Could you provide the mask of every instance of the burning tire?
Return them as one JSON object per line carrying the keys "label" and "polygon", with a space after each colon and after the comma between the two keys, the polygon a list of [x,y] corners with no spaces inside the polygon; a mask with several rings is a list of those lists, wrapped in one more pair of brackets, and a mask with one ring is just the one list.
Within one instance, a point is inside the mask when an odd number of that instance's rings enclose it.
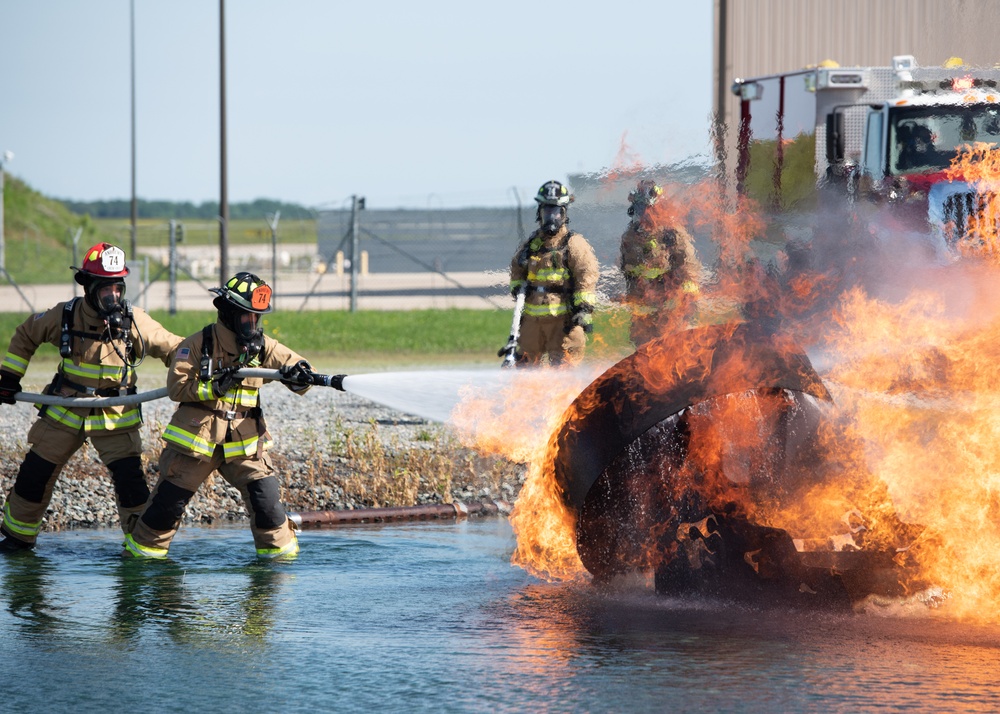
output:
{"label": "burning tire", "polygon": [[600,581],[633,571],[652,572],[658,593],[708,592],[716,595],[772,598],[775,594],[813,602],[845,604],[871,593],[895,595],[901,588],[894,547],[865,551],[862,526],[849,548],[807,548],[781,524],[781,514],[838,473],[828,467],[822,432],[832,410],[832,399],[807,358],[797,347],[746,323],[702,327],[649,342],[600,376],[574,402],[556,439],[554,470],[565,503],[576,515],[576,546],[583,565]]}

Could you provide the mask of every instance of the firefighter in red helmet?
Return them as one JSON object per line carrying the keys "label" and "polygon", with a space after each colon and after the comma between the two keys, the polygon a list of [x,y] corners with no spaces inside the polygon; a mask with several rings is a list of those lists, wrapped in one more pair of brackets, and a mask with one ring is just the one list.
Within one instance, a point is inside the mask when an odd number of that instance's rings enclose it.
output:
{"label": "firefighter in red helmet", "polygon": [[[88,249],[81,267],[75,269],[75,279],[84,289],[84,297],[57,304],[45,312],[34,314],[18,327],[0,366],[0,403],[13,404],[30,361],[39,347],[47,342],[58,348],[61,359],[54,377],[43,393],[66,397],[116,396],[136,393],[136,367],[149,355],[169,365],[181,338],[168,331],[139,308],[125,300],[125,277],[129,272],[122,249],[107,243],[100,243]],[[28,549],[34,546],[60,470],[88,438],[111,474],[122,530],[129,533],[150,495],[141,461],[142,447],[139,431],[143,419],[137,404],[104,408],[43,406],[26,439],[30,446],[3,507],[1,551]]]}
{"label": "firefighter in red helmet", "polygon": [[667,209],[663,189],[652,180],[644,179],[628,194],[630,223],[621,237],[619,265],[624,276],[626,299],[631,315],[630,338],[636,346],[669,332],[689,327],[696,314],[697,301],[704,270],[696,252],[692,237]]}
{"label": "firefighter in red helmet", "polygon": [[283,384],[298,395],[306,392],[312,383],[313,372],[307,360],[272,338],[263,335],[262,315],[271,312],[271,288],[253,273],[239,272],[222,287],[213,289],[219,319],[183,341],[168,374],[167,383],[170,398],[180,403],[162,437],[165,443],[159,462],[159,477],[148,506],[131,533],[126,535],[123,555],[141,558],[164,558],[179,527],[186,506],[203,482],[216,470],[239,491],[250,518],[250,526],[258,557],[267,558],[295,555],[298,551],[297,539],[280,500],[280,485],[266,450],[270,440],[261,409],[259,393],[265,379],[237,377],[236,372],[243,367],[281,370]]}
{"label": "firefighter in red helmet", "polygon": [[565,186],[557,181],[549,181],[541,186],[535,197],[537,203],[536,220],[539,226],[518,249],[511,263],[510,288],[513,296],[525,290],[524,310],[521,318],[519,346],[521,353],[518,364],[524,366],[539,365],[546,356],[550,365],[579,363],[584,357],[587,335],[592,332],[599,266],[593,249],[582,235],[570,230],[567,209],[574,199]]}

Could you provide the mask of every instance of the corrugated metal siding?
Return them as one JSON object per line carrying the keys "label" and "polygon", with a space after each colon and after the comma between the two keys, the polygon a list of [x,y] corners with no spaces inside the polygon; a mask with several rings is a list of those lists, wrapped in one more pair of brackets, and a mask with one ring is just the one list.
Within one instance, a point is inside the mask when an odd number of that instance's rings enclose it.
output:
{"label": "corrugated metal siding", "polygon": [[[996,38],[1000,25],[1000,3],[991,0],[770,0],[715,0],[715,20],[718,27],[720,5],[728,9],[725,53],[726,67],[722,75],[724,85],[727,156],[735,156],[735,119],[740,114],[737,99],[728,90],[735,77],[750,77],[789,71],[831,59],[843,66],[889,65],[893,55],[912,54],[921,65],[940,65],[951,56],[959,56],[969,65],[992,66],[1000,62],[1000,41]],[[713,78],[719,79],[718,57],[720,48],[716,46]]]}

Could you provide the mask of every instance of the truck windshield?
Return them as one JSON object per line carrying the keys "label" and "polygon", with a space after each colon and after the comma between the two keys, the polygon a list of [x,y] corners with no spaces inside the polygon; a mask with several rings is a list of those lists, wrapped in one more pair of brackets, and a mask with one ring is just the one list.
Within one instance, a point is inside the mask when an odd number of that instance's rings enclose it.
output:
{"label": "truck windshield", "polygon": [[976,142],[982,142],[997,146],[1000,142],[1000,108],[992,104],[974,104],[961,106],[930,106],[894,108],[890,113],[889,158],[889,173],[893,175],[920,173],[929,173],[946,169],[957,154],[960,147]]}

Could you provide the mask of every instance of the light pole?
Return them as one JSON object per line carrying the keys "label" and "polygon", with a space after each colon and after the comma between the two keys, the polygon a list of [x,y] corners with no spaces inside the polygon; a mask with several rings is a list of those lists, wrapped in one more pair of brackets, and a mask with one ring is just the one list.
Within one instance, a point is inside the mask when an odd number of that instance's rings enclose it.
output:
{"label": "light pole", "polygon": [[4,166],[14,158],[14,154],[8,150],[3,153],[2,161],[0,159],[0,273],[6,275],[5,262],[4,212]]}
{"label": "light pole", "polygon": [[130,1],[130,6],[131,90],[131,195],[130,218],[130,249],[129,260],[137,260],[137,207],[136,184],[136,109],[135,86],[135,35],[134,0]]}

